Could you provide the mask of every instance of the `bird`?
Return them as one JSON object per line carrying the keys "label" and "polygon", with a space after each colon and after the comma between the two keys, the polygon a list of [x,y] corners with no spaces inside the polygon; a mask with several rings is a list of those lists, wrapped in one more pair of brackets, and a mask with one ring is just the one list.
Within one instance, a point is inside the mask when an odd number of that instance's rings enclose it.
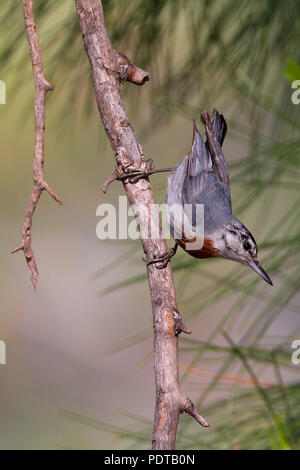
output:
{"label": "bird", "polygon": [[[207,111],[201,112],[201,120],[205,128],[206,140],[204,141],[194,122],[192,147],[190,153],[174,167],[169,177],[166,195],[167,215],[171,233],[175,241],[175,246],[161,256],[146,260],[147,264],[157,263],[159,269],[164,268],[177,251],[178,245],[190,255],[196,258],[222,258],[240,263],[251,268],[265,281],[272,286],[272,281],[257,259],[258,247],[253,236],[243,223],[232,214],[230,179],[222,147],[227,131],[227,125],[223,115],[214,108],[211,119]],[[204,205],[204,224],[197,222],[197,214],[196,210],[199,205]],[[190,207],[189,213],[184,209]]]}

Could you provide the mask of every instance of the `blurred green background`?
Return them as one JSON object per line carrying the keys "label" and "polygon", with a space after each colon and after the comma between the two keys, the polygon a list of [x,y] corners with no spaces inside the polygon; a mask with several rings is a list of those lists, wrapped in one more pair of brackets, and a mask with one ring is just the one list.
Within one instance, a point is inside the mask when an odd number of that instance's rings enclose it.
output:
{"label": "blurred green background", "polygon": [[[299,242],[300,106],[291,103],[291,81],[300,80],[300,4],[295,0],[240,1],[232,0],[105,0],[104,5],[107,26],[114,45],[151,74],[151,81],[141,88],[128,84],[121,86],[127,111],[146,156],[153,159],[157,168],[176,164],[191,147],[192,119],[199,121],[200,111],[217,107],[226,117],[230,131],[223,148],[231,173],[234,212],[254,234],[259,246],[259,257],[274,283],[273,289],[243,266],[222,260],[194,260],[181,251],[172,261],[180,311],[194,335],[180,338],[180,370],[183,390],[195,401],[212,428],[204,431],[187,416],[180,419],[177,449],[295,449],[300,447],[300,366],[291,363],[292,341],[300,338],[299,305]],[[4,449],[72,448],[87,449],[150,448],[154,403],[154,379],[152,367],[152,315],[140,241],[99,241],[96,237],[96,207],[103,202],[117,203],[123,187],[115,182],[104,197],[99,187],[114,167],[113,156],[95,106],[89,66],[83,47],[73,0],[36,0],[34,4],[46,76],[56,87],[46,101],[45,177],[64,202],[60,208],[44,193],[34,216],[33,245],[40,274],[38,292],[33,291],[22,254],[10,255],[10,250],[20,242],[24,213],[32,185],[33,131],[33,80],[21,6],[16,0],[2,0],[0,10],[0,78],[7,86],[6,105],[0,105],[1,133],[1,211],[2,217],[0,338],[7,343],[7,365],[0,365],[0,447]],[[157,174],[151,178],[157,202],[163,202],[167,176]],[[229,343],[224,332],[230,335],[235,345]]]}

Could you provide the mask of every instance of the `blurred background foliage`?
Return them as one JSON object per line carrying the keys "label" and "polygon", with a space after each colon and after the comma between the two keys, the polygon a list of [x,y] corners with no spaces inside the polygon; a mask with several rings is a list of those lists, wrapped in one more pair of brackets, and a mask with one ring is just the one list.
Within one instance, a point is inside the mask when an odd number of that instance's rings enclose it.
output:
{"label": "blurred background foliage", "polygon": [[[187,150],[189,122],[205,108],[217,107],[224,113],[229,125],[229,135],[225,144],[225,153],[231,173],[234,212],[254,233],[258,242],[260,260],[274,282],[274,289],[270,288],[244,266],[216,260],[195,260],[180,252],[172,262],[176,282],[179,308],[194,333],[191,338],[180,338],[181,354],[185,361],[181,366],[181,380],[213,427],[208,431],[202,431],[187,417],[183,417],[179,427],[177,448],[248,449],[295,449],[300,447],[300,398],[299,367],[291,363],[291,342],[299,337],[299,252],[300,230],[299,216],[300,132],[299,107],[291,102],[291,82],[300,78],[300,3],[296,0],[239,0],[103,0],[107,28],[114,46],[130,57],[133,62],[149,71],[151,78],[147,91],[127,84],[122,87],[129,114],[141,142],[159,167],[162,160],[160,149],[172,146],[172,135],[161,137],[159,130],[180,119],[185,133],[184,144],[176,156],[168,154],[164,161],[168,166],[175,164]],[[46,75],[55,85],[55,91],[48,101],[51,116],[49,126],[57,126],[59,138],[68,128],[82,133],[82,120],[95,122],[96,114],[89,64],[83,49],[81,36],[73,1],[36,0],[35,10]],[[5,0],[1,4],[0,21],[2,36],[0,51],[1,74],[10,74],[9,93],[16,96],[32,81],[31,68],[20,2]],[[148,289],[137,242],[121,243],[122,253],[116,258],[111,242],[106,244],[113,260],[91,276],[102,296],[115,295],[122,289]],[[120,427],[67,410],[62,413],[63,417],[115,435],[114,447],[149,448],[151,440],[151,411],[143,416],[122,412],[129,418],[130,426]],[[108,348],[107,352],[115,354],[152,337],[151,326],[143,331],[137,331]],[[125,265],[124,277],[104,288],[106,273],[113,272],[116,279],[121,264]],[[165,180],[152,178],[157,200],[163,201]],[[144,367],[152,358],[151,345],[149,351],[137,367]],[[32,93],[24,103],[24,110],[31,113]],[[138,267],[132,276],[131,265]]]}

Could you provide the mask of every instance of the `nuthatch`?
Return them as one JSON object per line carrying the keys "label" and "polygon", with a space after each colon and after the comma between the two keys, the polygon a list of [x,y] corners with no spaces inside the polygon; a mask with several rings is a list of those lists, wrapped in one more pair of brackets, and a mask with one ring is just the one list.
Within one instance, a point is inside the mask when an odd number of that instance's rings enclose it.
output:
{"label": "nuthatch", "polygon": [[[183,208],[187,204],[192,205],[192,214],[198,203],[204,205],[204,240],[203,233],[197,233],[197,228],[194,224],[193,215],[191,218],[192,233],[183,232],[179,239],[176,235],[181,231],[177,228],[182,228],[182,214],[172,213],[169,219],[171,233],[176,242],[175,246],[164,255],[150,260],[146,260],[147,264],[160,263],[157,268],[164,268],[176,251],[179,244],[187,253],[196,258],[203,258],[220,257],[239,262],[250,267],[269,284],[273,285],[271,280],[258,261],[257,256],[257,244],[249,231],[232,213],[229,175],[222,149],[222,145],[227,131],[227,126],[224,118],[215,108],[211,120],[206,110],[200,115],[205,127],[206,141],[204,142],[194,123],[193,140],[191,153],[176,165],[168,179],[168,186],[166,194],[166,202],[168,207],[176,205]],[[190,249],[192,240],[196,243],[199,235],[199,249]]]}

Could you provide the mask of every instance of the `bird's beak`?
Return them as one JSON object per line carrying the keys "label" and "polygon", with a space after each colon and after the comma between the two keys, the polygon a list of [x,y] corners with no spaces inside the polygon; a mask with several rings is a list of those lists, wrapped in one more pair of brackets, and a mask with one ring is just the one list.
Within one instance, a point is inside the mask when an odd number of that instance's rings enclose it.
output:
{"label": "bird's beak", "polygon": [[266,272],[264,270],[260,264],[257,260],[251,260],[249,264],[250,267],[266,282],[270,285],[273,286],[273,284],[270,278]]}

